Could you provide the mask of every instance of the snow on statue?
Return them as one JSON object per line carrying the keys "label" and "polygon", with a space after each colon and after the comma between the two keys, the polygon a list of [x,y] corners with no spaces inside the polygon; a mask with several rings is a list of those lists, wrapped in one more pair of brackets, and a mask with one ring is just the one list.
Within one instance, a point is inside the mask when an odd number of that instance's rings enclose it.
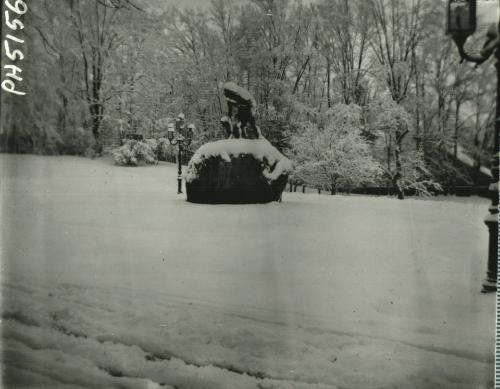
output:
{"label": "snow on statue", "polygon": [[[256,103],[254,97],[245,89],[232,82],[226,82],[223,87],[224,94],[228,105],[228,116],[221,119],[221,122],[226,133],[227,138],[231,137],[238,138],[256,139],[261,137],[260,129],[256,126],[255,119]],[[233,113],[235,110],[234,122],[233,124]]]}

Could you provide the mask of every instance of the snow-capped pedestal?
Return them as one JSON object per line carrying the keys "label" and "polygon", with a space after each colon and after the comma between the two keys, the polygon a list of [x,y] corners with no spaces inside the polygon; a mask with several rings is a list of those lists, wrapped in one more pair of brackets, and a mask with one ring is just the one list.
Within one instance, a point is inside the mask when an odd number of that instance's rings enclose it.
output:
{"label": "snow-capped pedestal", "polygon": [[291,161],[285,157],[265,139],[228,139],[208,143],[199,148],[189,162],[186,177],[186,183],[187,201],[199,203],[265,203],[279,200],[288,180],[288,176],[292,169]]}

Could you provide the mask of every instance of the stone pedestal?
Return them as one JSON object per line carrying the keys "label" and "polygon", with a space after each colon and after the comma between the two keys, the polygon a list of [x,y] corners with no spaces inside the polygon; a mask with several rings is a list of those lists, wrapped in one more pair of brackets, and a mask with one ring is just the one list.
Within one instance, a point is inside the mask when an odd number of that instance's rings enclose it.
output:
{"label": "stone pedestal", "polygon": [[187,200],[196,203],[227,204],[266,203],[280,200],[288,179],[288,175],[291,171],[292,163],[276,149],[265,139],[252,140],[246,139],[227,139],[203,145],[193,156],[188,166],[186,177],[186,184]]}

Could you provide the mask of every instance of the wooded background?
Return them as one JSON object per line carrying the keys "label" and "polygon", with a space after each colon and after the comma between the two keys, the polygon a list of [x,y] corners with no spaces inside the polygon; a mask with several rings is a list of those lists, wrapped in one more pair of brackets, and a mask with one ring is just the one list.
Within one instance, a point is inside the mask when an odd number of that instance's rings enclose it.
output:
{"label": "wooded background", "polygon": [[[30,11],[22,17],[25,58],[20,62],[23,72],[22,88],[28,95],[16,96],[2,92],[1,148],[3,152],[88,155],[102,154],[117,146],[127,134],[141,134],[146,138],[163,138],[169,122],[181,112],[197,127],[192,148],[211,140],[224,138],[218,121],[227,112],[220,85],[230,79],[252,92],[257,100],[257,122],[268,140],[298,163],[295,179],[311,185],[336,190],[386,182],[400,189],[428,193],[438,189],[486,182],[483,165],[488,166],[493,146],[495,71],[492,60],[479,68],[459,63],[458,53],[450,37],[445,36],[445,4],[434,0],[322,0],[305,3],[289,0],[210,1],[208,6],[198,9],[172,7],[159,0],[42,0],[29,3]],[[482,36],[470,41],[470,50],[479,50]]]}

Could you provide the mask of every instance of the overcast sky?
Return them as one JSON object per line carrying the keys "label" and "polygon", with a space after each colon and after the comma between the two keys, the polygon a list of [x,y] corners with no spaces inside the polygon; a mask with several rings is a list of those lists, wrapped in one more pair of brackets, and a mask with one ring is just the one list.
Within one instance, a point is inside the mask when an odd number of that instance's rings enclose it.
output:
{"label": "overcast sky", "polygon": [[[167,3],[180,6],[188,6],[194,8],[200,7],[201,8],[208,8],[209,4],[210,4],[210,0],[163,0]],[[249,1],[247,0],[233,0],[234,3],[240,3],[238,4],[244,3]],[[301,1],[305,4],[316,1],[317,0],[303,0]]]}
{"label": "overcast sky", "polygon": [[[492,23],[499,18],[500,8],[500,0],[478,0],[478,5],[477,9],[478,15],[478,26],[480,30]],[[164,3],[180,6],[196,8],[208,8],[210,4],[210,0],[163,0]],[[249,1],[247,0],[231,0],[235,3],[241,4]],[[305,4],[317,1],[318,0],[301,0]],[[447,2],[443,0],[443,7]]]}
{"label": "overcast sky", "polygon": [[500,3],[499,1],[491,0],[482,0],[478,2],[477,10],[478,14],[478,25],[480,26],[484,25],[488,25],[497,21],[499,17]]}
{"label": "overcast sky", "polygon": [[[210,4],[210,0],[164,0],[166,4],[167,3],[178,6],[182,6],[196,8],[208,8]],[[233,0],[234,3],[243,3],[247,1],[248,0]]]}

